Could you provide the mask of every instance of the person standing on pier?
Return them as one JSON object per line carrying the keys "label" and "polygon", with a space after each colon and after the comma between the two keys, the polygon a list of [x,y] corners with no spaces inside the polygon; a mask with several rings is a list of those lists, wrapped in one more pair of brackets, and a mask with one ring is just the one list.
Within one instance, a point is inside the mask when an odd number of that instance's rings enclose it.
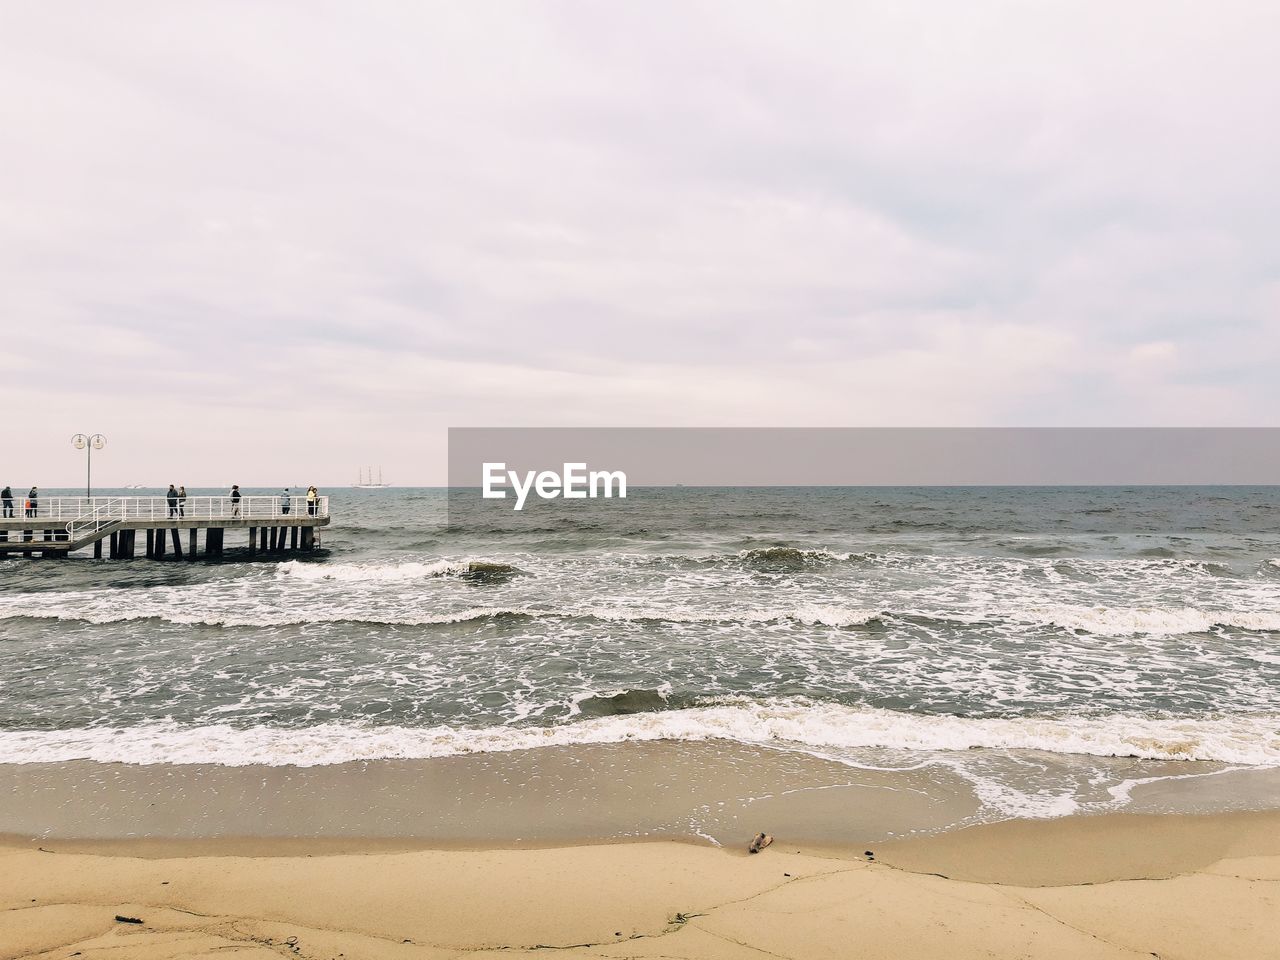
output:
{"label": "person standing on pier", "polygon": [[185,484],[179,487],[177,494],[178,504],[178,515],[181,519],[185,517],[185,505],[187,498],[187,493],[185,489]]}
{"label": "person standing on pier", "polygon": [[280,507],[282,515],[287,515],[290,513],[291,505],[291,497],[289,487],[284,487],[280,500]]}
{"label": "person standing on pier", "polygon": [[240,518],[241,514],[240,502],[241,500],[241,494],[238,485],[233,484],[230,492],[230,496],[232,508],[231,518]]}
{"label": "person standing on pier", "polygon": [[7,484],[0,492],[0,501],[3,507],[3,518],[14,518],[14,500],[12,490]]}
{"label": "person standing on pier", "polygon": [[175,486],[171,483],[168,488],[166,495],[168,506],[168,518],[178,518],[178,494]]}
{"label": "person standing on pier", "polygon": [[38,516],[38,488],[34,484],[27,495],[25,515],[33,519]]}
{"label": "person standing on pier", "polygon": [[308,516],[315,516],[317,511],[318,501],[318,489],[313,485],[308,488],[306,497]]}

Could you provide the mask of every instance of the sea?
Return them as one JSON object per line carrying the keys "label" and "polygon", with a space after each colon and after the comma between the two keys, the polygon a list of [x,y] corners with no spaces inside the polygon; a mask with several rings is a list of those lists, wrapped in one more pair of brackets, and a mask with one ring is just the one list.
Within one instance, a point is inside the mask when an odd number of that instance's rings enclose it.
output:
{"label": "sea", "polygon": [[330,489],[332,517],[313,555],[251,557],[231,532],[222,562],[0,559],[0,762],[316,766],[389,759],[408,760],[647,741],[725,742],[835,761],[851,772],[942,768],[970,782],[986,820],[1123,809],[1137,783],[1280,766],[1280,487],[664,488],[632,488],[626,499],[537,503],[525,512],[480,510],[436,488]]}

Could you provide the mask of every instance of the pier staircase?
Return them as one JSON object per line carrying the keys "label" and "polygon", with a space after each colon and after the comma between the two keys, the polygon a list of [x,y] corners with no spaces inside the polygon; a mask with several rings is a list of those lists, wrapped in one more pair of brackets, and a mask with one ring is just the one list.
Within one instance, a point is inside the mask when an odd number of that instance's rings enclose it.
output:
{"label": "pier staircase", "polygon": [[122,526],[126,512],[124,498],[112,498],[96,506],[89,514],[72,520],[66,524],[68,537],[66,550],[70,552],[92,544],[100,540]]}
{"label": "pier staircase", "polygon": [[94,544],[122,527],[125,517],[125,501],[121,498],[114,498],[95,506],[91,512],[65,523],[65,533],[52,540],[27,540],[21,537],[0,539],[0,555],[6,552],[31,551],[69,553]]}

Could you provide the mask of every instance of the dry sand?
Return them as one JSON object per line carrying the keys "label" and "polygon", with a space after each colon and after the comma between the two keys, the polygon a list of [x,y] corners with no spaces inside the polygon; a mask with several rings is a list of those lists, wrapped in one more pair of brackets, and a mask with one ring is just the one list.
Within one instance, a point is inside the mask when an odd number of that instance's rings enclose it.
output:
{"label": "dry sand", "polygon": [[[699,960],[781,958],[1156,958],[1187,960],[1280,958],[1280,813],[1082,817],[1044,823],[1002,824],[880,846],[872,863],[856,852],[799,851],[782,836],[758,857],[705,846],[664,842],[508,850],[391,850],[375,843],[363,853],[295,841],[120,842],[98,845],[13,841],[0,848],[0,957],[151,959],[182,957],[508,958],[528,955]],[[141,918],[142,924],[117,923],[116,914]]]}

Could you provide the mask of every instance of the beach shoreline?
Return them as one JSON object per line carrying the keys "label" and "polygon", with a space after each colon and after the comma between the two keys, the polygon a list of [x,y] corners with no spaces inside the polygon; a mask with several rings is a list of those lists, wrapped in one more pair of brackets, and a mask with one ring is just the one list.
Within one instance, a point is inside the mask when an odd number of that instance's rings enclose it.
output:
{"label": "beach shoreline", "polygon": [[735,848],[656,841],[517,849],[390,849],[391,841],[269,839],[182,841],[0,841],[0,941],[4,958],[126,955],[154,960],[230,952],[249,957],[503,957],[559,953],[587,957],[745,958],[750,957],[1055,957],[1268,958],[1280,956],[1280,811],[1250,813],[1141,815],[1119,814],[994,824],[884,844],[871,852],[803,847],[781,836],[757,857]]}
{"label": "beach shoreline", "polygon": [[1206,761],[1156,761],[1003,751],[871,756],[863,767],[797,750],[727,741],[653,741],[569,746],[414,760],[374,760],[322,765],[120,764],[83,760],[0,765],[0,835],[80,841],[146,840],[179,841],[278,839],[408,843],[415,848],[511,848],[642,841],[689,841],[732,847],[762,830],[828,849],[862,849],[866,844],[943,833],[972,825],[1022,819],[1053,819],[1058,810],[1080,815],[1238,812],[1280,808],[1280,768],[1237,768]]}
{"label": "beach shoreline", "polygon": [[[1130,786],[1122,811],[973,823],[973,785],[930,769],[864,770],[811,756],[740,744],[636,743],[495,755],[305,767],[68,763],[0,766],[0,960],[115,957],[163,960],[221,955],[373,960],[540,956],[706,960],[844,958],[1130,958],[1267,960],[1280,957],[1280,770],[1213,770],[1205,775],[1151,767],[1165,775]],[[758,829],[775,838],[758,856],[746,851]]]}

